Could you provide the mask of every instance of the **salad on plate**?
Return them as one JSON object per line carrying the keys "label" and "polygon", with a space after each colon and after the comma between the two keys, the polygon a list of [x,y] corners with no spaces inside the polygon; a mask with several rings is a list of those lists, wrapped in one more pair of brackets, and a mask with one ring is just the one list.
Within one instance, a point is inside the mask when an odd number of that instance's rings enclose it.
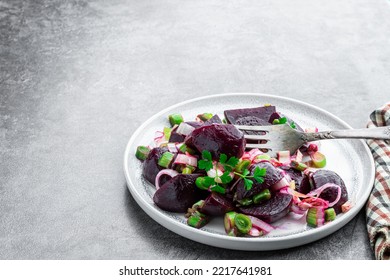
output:
{"label": "salad on plate", "polygon": [[[338,214],[348,211],[352,205],[348,200],[348,193],[343,179],[334,171],[326,170],[326,156],[321,153],[319,143],[304,144],[294,155],[287,151],[278,151],[276,158],[271,158],[266,150],[246,149],[246,141],[244,134],[262,133],[253,131],[241,131],[234,125],[274,125],[287,124],[296,130],[304,131],[297,123],[277,110],[274,106],[267,104],[262,107],[228,110],[224,110],[224,119],[211,113],[202,113],[195,117],[193,121],[184,120],[180,113],[168,115],[170,126],[156,132],[155,137],[150,145],[137,147],[135,156],[142,161],[142,174],[146,180],[155,186],[156,190],[152,201],[161,209],[171,212],[183,213],[187,219],[187,225],[196,228],[203,228],[213,217],[222,216],[226,234],[230,236],[255,237],[266,235],[275,229],[274,223],[288,215],[298,219],[305,218],[308,227],[319,227],[334,220]],[[305,132],[315,132],[318,128],[306,128]]]}

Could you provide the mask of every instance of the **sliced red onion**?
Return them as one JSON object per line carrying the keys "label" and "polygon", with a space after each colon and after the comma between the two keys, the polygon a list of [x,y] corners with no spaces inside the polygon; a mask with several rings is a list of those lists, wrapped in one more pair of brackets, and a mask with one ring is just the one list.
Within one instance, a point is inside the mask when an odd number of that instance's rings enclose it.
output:
{"label": "sliced red onion", "polygon": [[273,185],[271,188],[273,191],[277,191],[283,188],[289,187],[289,183],[286,177],[283,177],[283,178]]}
{"label": "sliced red onion", "polygon": [[167,146],[169,151],[173,153],[177,153],[178,151],[177,147],[175,143],[168,143]]}
{"label": "sliced red onion", "polygon": [[181,164],[188,165],[196,167],[197,165],[197,158],[188,154],[178,154],[175,159],[174,164]]}
{"label": "sliced red onion", "polygon": [[272,157],[269,161],[274,167],[278,167],[283,166],[283,163],[279,162],[277,159],[273,158]]}
{"label": "sliced red onion", "polygon": [[252,227],[248,233],[249,236],[254,237],[258,237],[263,235],[263,232],[260,230],[254,227]]}
{"label": "sliced red onion", "polygon": [[303,154],[301,153],[299,149],[298,149],[295,156],[295,161],[300,162],[302,162],[303,158]]}
{"label": "sliced red onion", "polygon": [[275,229],[273,226],[253,216],[248,216],[250,219],[252,223],[252,228],[254,227],[258,229],[259,230],[263,231],[264,234],[268,234],[270,232]]}
{"label": "sliced red onion", "polygon": [[176,131],[179,134],[186,135],[188,135],[194,130],[196,129],[192,126],[184,122],[181,122]]}
{"label": "sliced red onion", "polygon": [[252,163],[256,158],[256,157],[263,154],[263,152],[262,152],[258,149],[252,149],[249,151],[244,153],[244,154],[241,158],[241,160],[250,160]]}
{"label": "sliced red onion", "polygon": [[157,191],[160,187],[160,177],[163,175],[167,175],[171,177],[172,178],[179,174],[177,171],[170,169],[164,169],[160,171],[159,172],[156,177],[155,182],[155,184]]}
{"label": "sliced red onion", "polygon": [[277,153],[278,159],[278,161],[284,165],[286,165],[290,164],[291,160],[290,155],[290,151],[288,150],[286,151],[280,151]]}
{"label": "sliced red onion", "polygon": [[311,205],[311,207],[320,207],[325,208],[325,209],[329,207],[329,202],[321,198],[317,197],[307,197],[309,198],[304,198],[302,201]]}
{"label": "sliced red onion", "polygon": [[293,212],[297,214],[302,215],[306,213],[307,209],[303,209],[298,205],[294,203],[291,205],[291,209],[290,207],[291,212]]}
{"label": "sliced red onion", "polygon": [[336,187],[338,192],[337,191],[337,196],[335,200],[333,202],[329,202],[329,207],[332,207],[340,200],[341,196],[341,187],[338,185],[332,183],[328,183],[312,191],[307,194],[309,196],[315,196],[319,197],[323,191],[329,188]]}
{"label": "sliced red onion", "polygon": [[160,131],[156,131],[155,134],[154,141],[157,147],[161,146],[165,141],[167,144],[167,141],[166,141],[164,133]]}

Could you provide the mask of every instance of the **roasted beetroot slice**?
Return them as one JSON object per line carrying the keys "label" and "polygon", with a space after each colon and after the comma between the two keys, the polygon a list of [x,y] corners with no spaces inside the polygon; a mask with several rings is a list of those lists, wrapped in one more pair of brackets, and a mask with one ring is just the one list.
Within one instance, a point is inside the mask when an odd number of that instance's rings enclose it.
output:
{"label": "roasted beetroot slice", "polygon": [[252,176],[256,167],[262,168],[266,168],[266,174],[264,178],[264,183],[259,183],[254,181],[252,188],[250,190],[246,190],[244,184],[243,180],[241,180],[237,184],[236,192],[235,196],[235,200],[238,201],[245,198],[248,198],[256,194],[265,189],[269,189],[276,183],[280,181],[283,177],[282,173],[277,169],[269,162],[261,162],[251,166],[249,170],[250,172],[250,176]]}
{"label": "roasted beetroot slice", "polygon": [[221,216],[225,214],[227,212],[233,211],[235,208],[233,202],[224,196],[220,194],[213,192],[206,198],[204,204],[200,210],[203,213],[212,216]]}
{"label": "roasted beetroot slice", "polygon": [[171,135],[169,139],[169,142],[174,143],[180,143],[184,142],[185,136],[185,135],[180,134],[176,132],[177,128],[175,129],[171,132]]}
{"label": "roasted beetroot slice", "polygon": [[213,117],[208,120],[204,123],[204,125],[215,124],[222,124],[222,122],[219,116],[217,115],[213,115]]}
{"label": "roasted beetroot slice", "polygon": [[160,208],[167,211],[172,212],[179,212],[183,213],[194,204],[197,200],[195,181],[199,175],[195,174],[179,174],[168,181],[159,188],[155,193],[153,199],[154,203]]}
{"label": "roasted beetroot slice", "polygon": [[292,202],[292,195],[278,192],[270,199],[259,205],[248,207],[240,207],[239,210],[241,212],[248,215],[254,216],[266,222],[271,223],[275,222],[287,215],[290,209]]}
{"label": "roasted beetroot slice", "polygon": [[[338,203],[333,206],[337,214],[341,212],[341,205],[348,201],[348,193],[344,182],[340,176],[336,173],[332,171],[328,170],[319,170],[314,173],[312,178],[314,187],[316,189],[328,183],[332,183],[341,186],[341,197]],[[335,200],[337,196],[337,188],[329,188],[321,193],[320,198],[331,202]]]}
{"label": "roasted beetroot slice", "polygon": [[207,150],[211,153],[214,159],[218,159],[220,156],[220,154],[225,154],[229,157],[235,156],[235,157],[239,158],[243,155],[245,148],[246,141],[242,132],[237,129],[234,125],[213,124],[207,125],[194,130],[191,134],[186,137],[185,143],[191,147],[194,147],[200,152]]}
{"label": "roasted beetroot slice", "polygon": [[297,191],[303,194],[306,194],[310,192],[312,188],[311,187],[310,183],[310,179],[308,175],[304,175],[300,184],[296,184],[296,191]]}
{"label": "roasted beetroot slice", "polygon": [[[259,125],[263,126],[266,125],[270,125],[269,120],[270,116],[275,112],[275,106],[263,106],[265,107],[249,108],[242,109],[228,110],[224,111],[225,117],[228,123],[239,125]],[[249,131],[242,131],[246,134],[251,135],[261,135],[263,132]],[[258,143],[255,141],[249,140],[250,143]]]}
{"label": "roasted beetroot slice", "polygon": [[269,121],[270,117],[275,111],[275,106],[265,106],[263,107],[249,108],[229,110],[224,110],[225,117],[228,123],[242,125],[269,125]]}
{"label": "roasted beetroot slice", "polygon": [[160,170],[164,169],[164,168],[158,165],[158,160],[163,153],[169,150],[165,147],[161,148],[157,147],[159,148],[153,148],[146,159],[143,164],[143,168],[142,173],[146,180],[155,185],[155,180],[157,175]]}

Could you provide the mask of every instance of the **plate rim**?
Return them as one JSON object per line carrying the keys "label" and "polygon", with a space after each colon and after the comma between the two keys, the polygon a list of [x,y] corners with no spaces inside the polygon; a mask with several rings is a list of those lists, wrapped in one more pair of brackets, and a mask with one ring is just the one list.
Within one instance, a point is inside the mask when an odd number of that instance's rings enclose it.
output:
{"label": "plate rim", "polygon": [[[369,187],[363,192],[361,198],[355,202],[355,206],[336,221],[332,226],[326,227],[321,227],[305,231],[290,235],[265,238],[247,238],[226,236],[193,228],[169,217],[157,210],[143,198],[136,188],[130,177],[128,159],[130,155],[130,151],[137,136],[153,121],[165,113],[177,107],[180,107],[189,103],[220,97],[245,96],[269,98],[282,100],[301,105],[319,111],[348,128],[352,128],[348,123],[329,112],[321,108],[303,101],[277,95],[264,94],[262,93],[231,92],[227,93],[208,95],[186,100],[168,107],[154,114],[145,121],[134,131],[127,144],[125,149],[123,166],[128,189],[139,206],[155,221],[164,227],[184,237],[204,244],[227,249],[231,249],[253,251],[259,251],[274,250],[294,247],[313,242],[322,238],[336,231],[341,228],[350,221],[358,214],[365,204],[371,192],[375,177],[375,167],[373,158],[368,146],[364,140],[356,140],[362,143],[366,153],[369,155],[370,173]],[[264,244],[266,248],[240,248],[240,244],[254,245],[255,244]],[[226,246],[225,242],[230,242],[232,246]],[[283,243],[285,243],[281,246],[277,246]]]}

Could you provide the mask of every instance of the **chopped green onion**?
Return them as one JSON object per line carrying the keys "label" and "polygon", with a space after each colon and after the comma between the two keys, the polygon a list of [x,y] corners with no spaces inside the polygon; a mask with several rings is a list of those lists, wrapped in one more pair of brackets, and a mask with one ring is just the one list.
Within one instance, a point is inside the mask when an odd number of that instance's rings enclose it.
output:
{"label": "chopped green onion", "polygon": [[326,166],[326,156],[321,153],[317,151],[317,152],[314,153],[310,155],[310,156],[315,167],[320,168],[322,168]]}
{"label": "chopped green onion", "polygon": [[303,171],[307,169],[308,167],[307,165],[301,162],[298,162],[294,160],[290,162],[291,166],[291,167],[299,171]]}
{"label": "chopped green onion", "polygon": [[184,121],[184,120],[181,114],[172,114],[168,116],[169,120],[169,121],[172,126],[177,125],[178,125]]}
{"label": "chopped green onion", "polygon": [[271,198],[271,194],[269,190],[270,189],[266,189],[257,194],[253,196],[253,201],[256,205],[257,204],[263,201],[268,200]]}
{"label": "chopped green onion", "polygon": [[249,160],[243,160],[239,162],[235,168],[235,171],[239,173],[243,173],[244,170],[248,168],[251,163],[251,161]]}
{"label": "chopped green onion", "polygon": [[138,159],[143,161],[144,160],[147,158],[151,150],[151,149],[145,146],[138,146],[136,152],[136,154],[135,154],[137,158]]}
{"label": "chopped green onion", "polygon": [[182,143],[184,144],[180,145],[179,150],[181,153],[185,153],[187,152],[192,155],[194,155],[196,153],[193,149],[189,148],[186,144]]}
{"label": "chopped green onion", "polygon": [[163,132],[166,140],[169,140],[170,138],[172,129],[167,127],[164,127]]}
{"label": "chopped green onion", "polygon": [[312,227],[317,227],[323,225],[324,221],[324,211],[322,208],[318,207],[313,207],[309,209],[307,213],[306,220],[307,224]]}
{"label": "chopped green onion", "polygon": [[282,117],[280,118],[279,119],[279,124],[283,124],[287,123],[287,118],[286,117]]}
{"label": "chopped green onion", "polygon": [[204,226],[208,223],[209,219],[208,218],[205,214],[198,212],[200,211],[195,211],[188,217],[187,222],[188,225],[195,228],[200,228]]}
{"label": "chopped green onion", "polygon": [[279,119],[274,119],[272,123],[273,125],[277,125],[280,124],[280,123]]}
{"label": "chopped green onion", "polygon": [[256,156],[256,158],[254,159],[259,160],[268,160],[268,162],[271,158],[270,155],[266,154],[264,154]]}
{"label": "chopped green onion", "polygon": [[222,118],[222,122],[223,124],[227,124],[227,120],[224,118],[223,120]]}
{"label": "chopped green onion", "polygon": [[238,201],[238,203],[242,206],[247,206],[253,204],[253,200],[250,198],[245,198]]}
{"label": "chopped green onion", "polygon": [[295,123],[293,122],[291,122],[290,127],[294,129],[296,129],[297,128]]}
{"label": "chopped green onion", "polygon": [[188,167],[186,167],[182,170],[182,174],[192,174],[193,170],[192,172],[192,169],[187,166]]}
{"label": "chopped green onion", "polygon": [[195,182],[196,186],[201,189],[204,190],[208,190],[209,186],[207,177],[198,177]]}
{"label": "chopped green onion", "polygon": [[329,208],[325,210],[325,221],[329,222],[335,220],[336,216],[336,214],[334,208]]}
{"label": "chopped green onion", "polygon": [[187,145],[183,143],[181,146],[180,144],[179,151],[183,153],[187,152]]}
{"label": "chopped green onion", "polygon": [[237,214],[234,219],[235,226],[238,230],[240,232],[245,234],[249,232],[252,227],[252,223],[249,217],[243,214]]}
{"label": "chopped green onion", "polygon": [[158,165],[159,165],[165,168],[168,168],[174,157],[174,154],[170,152],[164,152],[161,156],[158,161]]}
{"label": "chopped green onion", "polygon": [[202,113],[204,114],[200,114],[197,116],[200,120],[205,121],[206,121],[212,118],[213,116],[213,114],[209,113]]}
{"label": "chopped green onion", "polygon": [[224,223],[225,231],[228,235],[232,235],[231,234],[235,226],[234,220],[237,213],[235,212],[226,212],[224,218]]}
{"label": "chopped green onion", "polygon": [[198,209],[202,208],[204,204],[204,200],[199,200],[199,201],[193,204],[191,208],[188,208],[187,213],[185,215],[186,218],[189,218],[194,212],[198,211]]}

